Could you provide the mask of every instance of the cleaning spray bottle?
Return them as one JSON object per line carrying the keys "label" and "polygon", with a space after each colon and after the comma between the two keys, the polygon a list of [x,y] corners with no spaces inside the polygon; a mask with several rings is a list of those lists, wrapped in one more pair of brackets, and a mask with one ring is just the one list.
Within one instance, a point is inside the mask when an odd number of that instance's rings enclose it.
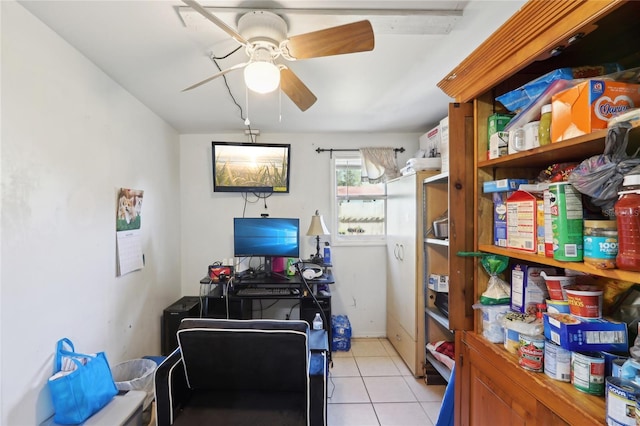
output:
{"label": "cleaning spray bottle", "polygon": [[330,264],[331,262],[331,249],[328,241],[323,244],[325,244],[323,256],[323,262],[326,264]]}

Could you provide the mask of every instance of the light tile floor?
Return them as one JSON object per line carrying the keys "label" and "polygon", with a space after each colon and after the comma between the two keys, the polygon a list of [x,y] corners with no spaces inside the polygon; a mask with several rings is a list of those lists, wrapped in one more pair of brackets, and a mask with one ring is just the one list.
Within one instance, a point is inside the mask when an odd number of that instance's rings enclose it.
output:
{"label": "light tile floor", "polygon": [[333,363],[328,380],[328,426],[400,426],[425,425],[430,426],[436,423],[445,389],[445,385],[431,385],[427,386],[423,378],[415,379],[387,339],[364,338],[353,338],[351,342],[351,350],[347,352],[332,352]]}

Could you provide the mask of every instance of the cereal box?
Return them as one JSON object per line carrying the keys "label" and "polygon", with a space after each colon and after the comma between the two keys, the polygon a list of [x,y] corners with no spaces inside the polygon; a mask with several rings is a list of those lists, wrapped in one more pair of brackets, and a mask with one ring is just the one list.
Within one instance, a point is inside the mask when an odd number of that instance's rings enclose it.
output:
{"label": "cereal box", "polygon": [[589,133],[595,130],[606,129],[608,120],[630,109],[640,105],[640,85],[606,80],[590,79],[557,94],[552,97],[552,113],[551,142],[558,142]]}

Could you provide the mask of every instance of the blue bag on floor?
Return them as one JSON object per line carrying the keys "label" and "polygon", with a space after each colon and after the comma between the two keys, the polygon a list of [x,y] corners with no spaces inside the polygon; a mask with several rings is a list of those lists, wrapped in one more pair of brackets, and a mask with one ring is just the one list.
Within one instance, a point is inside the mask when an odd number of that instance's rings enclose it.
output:
{"label": "blue bag on floor", "polygon": [[[54,375],[48,381],[48,385],[52,398],[55,411],[54,422],[61,424],[79,424],[83,422],[96,412],[109,403],[118,392],[105,354],[101,352],[92,355],[76,353],[72,342],[66,338],[58,340],[55,361]],[[63,349],[66,343],[70,350]]]}
{"label": "blue bag on floor", "polygon": [[332,315],[331,321],[332,333],[331,351],[350,351],[351,325],[347,315]]}
{"label": "blue bag on floor", "polygon": [[441,409],[435,426],[453,426],[454,422],[454,402],[455,394],[454,396],[455,382],[455,365],[451,372],[449,382],[446,387],[444,396],[442,402]]}

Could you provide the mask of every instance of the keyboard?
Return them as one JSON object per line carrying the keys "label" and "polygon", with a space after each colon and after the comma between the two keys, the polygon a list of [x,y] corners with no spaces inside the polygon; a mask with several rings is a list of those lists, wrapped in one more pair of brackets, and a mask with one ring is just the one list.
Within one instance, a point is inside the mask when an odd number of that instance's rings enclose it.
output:
{"label": "keyboard", "polygon": [[296,295],[300,292],[296,289],[286,288],[273,288],[261,287],[259,288],[247,288],[239,289],[236,294],[239,296],[265,296]]}

